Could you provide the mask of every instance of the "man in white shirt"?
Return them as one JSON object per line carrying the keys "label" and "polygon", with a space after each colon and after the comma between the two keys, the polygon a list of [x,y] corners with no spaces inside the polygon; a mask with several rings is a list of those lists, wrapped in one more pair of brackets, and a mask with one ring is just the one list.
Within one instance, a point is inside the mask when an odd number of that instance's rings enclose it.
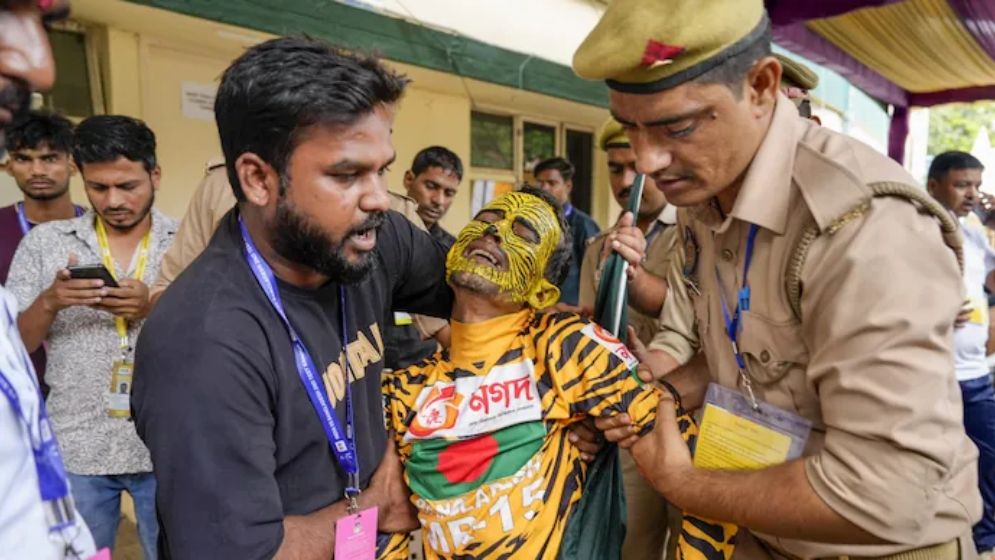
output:
{"label": "man in white shirt", "polygon": [[969,153],[950,151],[936,156],[930,167],[927,184],[930,194],[959,219],[964,243],[964,276],[965,304],[954,331],[955,347],[955,371],[961,388],[964,406],[964,423],[968,435],[979,449],[979,481],[984,507],[982,519],[973,527],[973,535],[977,549],[983,559],[991,560],[995,551],[995,393],[986,360],[986,344],[988,336],[989,315],[985,286],[995,293],[995,251],[988,242],[984,227],[973,211],[980,198],[979,191],[982,181],[983,164]]}
{"label": "man in white shirt", "polygon": [[[0,553],[5,558],[27,558],[43,560],[91,558],[95,553],[93,540],[88,529],[68,498],[68,486],[58,449],[50,430],[44,430],[44,408],[34,371],[20,337],[16,322],[17,306],[12,296],[0,286],[0,505]],[[54,65],[42,23],[66,14],[69,6],[65,0],[43,2],[0,3],[0,109],[0,156],[4,146],[4,130],[13,118],[27,113],[31,91],[50,89],[54,80]],[[54,505],[62,506],[59,517],[49,520],[47,509]],[[44,485],[40,482],[39,472],[46,473]],[[42,493],[54,499],[44,499]],[[36,448],[43,453],[32,453]]]}
{"label": "man in white shirt", "polygon": [[[0,464],[0,541],[0,549],[4,557],[42,559],[89,558],[95,553],[93,539],[81,516],[73,509],[74,521],[66,528],[56,531],[50,530],[50,523],[46,516],[47,503],[41,499],[39,477],[32,449],[41,441],[42,429],[40,421],[44,406],[34,372],[16,326],[17,304],[13,297],[0,286],[0,396]],[[7,390],[17,398],[18,406],[13,405]]]}

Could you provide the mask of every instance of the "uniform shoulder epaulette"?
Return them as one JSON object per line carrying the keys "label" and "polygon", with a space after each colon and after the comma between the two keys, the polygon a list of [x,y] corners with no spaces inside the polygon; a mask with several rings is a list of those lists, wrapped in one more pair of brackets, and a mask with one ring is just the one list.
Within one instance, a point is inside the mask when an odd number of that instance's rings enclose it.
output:
{"label": "uniform shoulder epaulette", "polygon": [[920,213],[933,216],[938,222],[944,242],[953,251],[962,272],[964,267],[962,243],[957,224],[948,212],[937,202],[920,188],[905,183],[893,181],[881,181],[867,184],[868,195],[851,204],[850,207],[821,227],[815,218],[804,230],[790,257],[785,278],[788,301],[796,318],[801,319],[801,297],[802,293],[801,278],[803,267],[812,243],[822,235],[833,235],[850,223],[861,217],[870,209],[873,198],[892,197],[903,199],[916,206]]}

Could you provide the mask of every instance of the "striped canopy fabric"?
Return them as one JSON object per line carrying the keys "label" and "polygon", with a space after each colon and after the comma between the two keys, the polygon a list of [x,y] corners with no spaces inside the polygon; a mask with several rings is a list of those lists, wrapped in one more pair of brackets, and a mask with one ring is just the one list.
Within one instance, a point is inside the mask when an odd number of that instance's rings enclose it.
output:
{"label": "striped canopy fabric", "polygon": [[774,39],[780,45],[837,72],[870,95],[894,106],[888,153],[900,161],[908,129],[907,108],[911,106],[929,106],[947,102],[995,99],[995,0],[822,0],[818,2],[799,2],[795,0],[767,0],[766,5],[773,24]]}

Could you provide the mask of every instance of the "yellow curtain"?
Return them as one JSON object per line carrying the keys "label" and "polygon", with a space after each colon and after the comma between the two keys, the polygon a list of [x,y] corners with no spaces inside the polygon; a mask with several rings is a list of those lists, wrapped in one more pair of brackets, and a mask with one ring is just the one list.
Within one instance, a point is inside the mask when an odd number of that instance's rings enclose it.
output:
{"label": "yellow curtain", "polygon": [[945,0],[907,0],[882,7],[862,9],[836,17],[812,21],[807,24],[811,29],[851,55],[856,59],[906,90],[917,93],[995,84],[995,63],[974,40]]}

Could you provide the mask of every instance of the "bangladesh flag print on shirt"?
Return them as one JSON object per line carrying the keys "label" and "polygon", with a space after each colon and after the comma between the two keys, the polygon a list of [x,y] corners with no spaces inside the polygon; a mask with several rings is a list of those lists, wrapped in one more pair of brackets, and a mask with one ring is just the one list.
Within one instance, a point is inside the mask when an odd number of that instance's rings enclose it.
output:
{"label": "bangladesh flag print on shirt", "polygon": [[484,484],[514,475],[541,448],[546,432],[543,423],[536,421],[511,426],[490,434],[485,434],[461,440],[450,440],[440,439],[416,441],[406,465],[410,488],[420,496],[431,501],[450,498],[475,490]]}
{"label": "bangladesh flag print on shirt", "polygon": [[413,445],[406,466],[410,486],[422,497],[428,499],[445,499],[473,490],[483,484],[513,475],[538,451],[546,434],[541,418],[541,405],[534,377],[534,365],[530,359],[496,366],[484,376],[461,376],[450,382],[439,382],[422,389],[416,401],[415,416],[405,436]]}

